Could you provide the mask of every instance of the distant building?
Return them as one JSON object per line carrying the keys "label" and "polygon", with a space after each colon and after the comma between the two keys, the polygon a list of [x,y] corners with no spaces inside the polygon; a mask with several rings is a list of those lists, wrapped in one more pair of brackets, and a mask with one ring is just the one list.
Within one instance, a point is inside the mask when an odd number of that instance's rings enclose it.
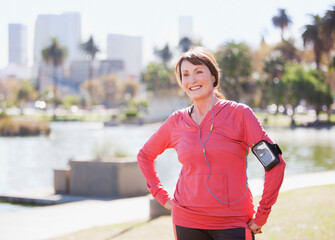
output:
{"label": "distant building", "polygon": [[67,12],[59,15],[54,15],[50,14],[44,15],[38,15],[35,25],[34,52],[34,65],[39,64],[42,60],[41,51],[50,45],[52,37],[56,37],[59,42],[62,46],[66,47],[68,51],[66,62],[77,60],[80,58],[80,52],[79,45],[81,42],[81,18],[80,13],[74,12]]}
{"label": "distant building", "polygon": [[107,60],[119,60],[123,61],[124,65],[124,71],[128,78],[133,78],[137,80],[139,79],[143,66],[143,42],[142,37],[138,36],[132,36],[113,34],[109,34],[107,38]]}
{"label": "distant building", "polygon": [[28,60],[27,47],[28,40],[27,37],[27,29],[26,25],[14,23],[8,25],[8,60],[9,64],[24,65],[22,66],[27,65]]}
{"label": "distant building", "polygon": [[29,80],[33,79],[33,72],[31,67],[29,67],[26,65],[11,63],[6,67],[2,69],[0,69],[0,79],[4,79],[8,78],[25,80]]}
{"label": "distant building", "polygon": [[124,62],[121,60],[104,60],[100,61],[98,72],[99,76],[104,75],[114,74],[118,74],[124,72],[125,68],[124,66]]}
{"label": "distant building", "polygon": [[70,63],[70,67],[69,76],[70,81],[74,82],[79,84],[83,82],[89,78],[90,70],[90,61],[86,60],[82,60],[84,61],[74,61]]}
{"label": "distant building", "polygon": [[[119,60],[104,60],[100,61],[95,61],[93,67],[94,65],[93,76],[96,77],[100,77],[101,75],[118,74],[122,73],[124,70],[124,65],[123,61]],[[91,62],[87,60],[82,60],[84,61],[75,61],[71,62],[70,66],[69,79],[72,82],[79,84],[90,78],[91,64]]]}
{"label": "distant building", "polygon": [[192,40],[193,40],[194,36],[193,27],[193,17],[191,16],[180,16],[179,19],[179,40],[180,40],[186,37]]}

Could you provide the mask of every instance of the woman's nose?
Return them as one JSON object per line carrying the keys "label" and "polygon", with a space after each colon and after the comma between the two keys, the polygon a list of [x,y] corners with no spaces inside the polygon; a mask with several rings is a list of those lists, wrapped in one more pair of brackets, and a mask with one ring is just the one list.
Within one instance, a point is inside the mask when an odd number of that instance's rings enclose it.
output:
{"label": "woman's nose", "polygon": [[190,74],[189,81],[192,82],[196,81],[196,79],[194,75],[195,74]]}

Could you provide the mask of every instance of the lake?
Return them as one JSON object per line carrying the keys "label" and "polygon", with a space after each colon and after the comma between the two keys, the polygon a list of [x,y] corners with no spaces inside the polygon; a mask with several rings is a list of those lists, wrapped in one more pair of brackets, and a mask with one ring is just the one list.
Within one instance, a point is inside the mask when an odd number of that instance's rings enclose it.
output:
{"label": "lake", "polygon": [[[51,123],[51,135],[34,137],[0,137],[0,193],[5,193],[14,190],[21,190],[53,187],[53,168],[65,168],[70,158],[90,158],[100,153],[112,155],[116,152],[122,152],[135,158],[139,150],[154,131],[159,128],[160,123],[139,126],[131,125],[125,125],[114,127],[104,127],[102,123],[64,122]],[[330,170],[335,168],[335,128],[330,129],[284,128],[266,128],[267,132],[280,146],[283,151],[283,156],[287,163],[286,174],[294,174]],[[175,185],[180,169],[180,165],[174,150],[168,150],[157,158],[157,169],[164,185],[170,189]],[[263,167],[251,153],[248,158],[249,163],[248,174],[249,178],[258,178],[264,175]]]}

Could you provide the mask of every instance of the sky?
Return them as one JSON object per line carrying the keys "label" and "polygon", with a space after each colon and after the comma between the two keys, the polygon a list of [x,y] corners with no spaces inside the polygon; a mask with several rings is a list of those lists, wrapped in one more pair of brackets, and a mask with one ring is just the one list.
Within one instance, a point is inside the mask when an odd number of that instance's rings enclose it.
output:
{"label": "sky", "polygon": [[[0,15],[0,68],[6,67],[8,63],[8,23],[21,23],[28,26],[28,59],[30,66],[32,62],[34,27],[38,14],[60,14],[64,12],[80,12],[82,23],[82,40],[85,41],[92,34],[102,52],[106,50],[107,35],[111,33],[143,37],[143,61],[147,62],[154,59],[153,52],[153,47],[162,48],[167,42],[173,50],[178,46],[178,16],[193,16],[193,29],[196,40],[200,40],[205,47],[213,51],[220,45],[232,40],[239,42],[244,41],[256,49],[263,35],[267,43],[273,44],[280,41],[280,30],[272,25],[272,17],[278,14],[278,8],[284,8],[293,21],[285,37],[294,37],[299,47],[302,47],[301,36],[305,25],[312,22],[311,14],[317,14],[321,16],[335,4],[335,0],[163,0],[59,0],[55,1],[35,0],[1,0]],[[103,52],[98,58],[105,58]]]}

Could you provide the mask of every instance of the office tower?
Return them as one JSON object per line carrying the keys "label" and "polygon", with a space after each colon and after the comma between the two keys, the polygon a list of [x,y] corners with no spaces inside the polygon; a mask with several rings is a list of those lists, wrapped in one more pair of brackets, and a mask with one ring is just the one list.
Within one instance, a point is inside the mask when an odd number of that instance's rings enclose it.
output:
{"label": "office tower", "polygon": [[27,29],[26,25],[13,23],[8,25],[8,64],[27,65],[27,64],[28,59],[27,58]]}
{"label": "office tower", "polygon": [[107,38],[107,60],[120,60],[124,62],[124,69],[125,73],[128,77],[133,78],[139,80],[143,62],[142,59],[143,52],[142,47],[142,37],[138,36],[132,36],[113,34],[109,34]]}
{"label": "office tower", "polygon": [[193,27],[193,17],[191,16],[180,16],[179,19],[179,40],[180,40],[186,37],[192,40],[194,38]]}
{"label": "office tower", "polygon": [[41,51],[50,45],[52,37],[56,37],[59,42],[62,46],[66,47],[68,51],[66,62],[68,62],[79,59],[79,45],[81,42],[81,18],[80,13],[72,12],[69,12],[58,15],[54,15],[50,14],[44,15],[38,15],[35,25],[34,52],[34,64],[39,64],[42,60]]}

